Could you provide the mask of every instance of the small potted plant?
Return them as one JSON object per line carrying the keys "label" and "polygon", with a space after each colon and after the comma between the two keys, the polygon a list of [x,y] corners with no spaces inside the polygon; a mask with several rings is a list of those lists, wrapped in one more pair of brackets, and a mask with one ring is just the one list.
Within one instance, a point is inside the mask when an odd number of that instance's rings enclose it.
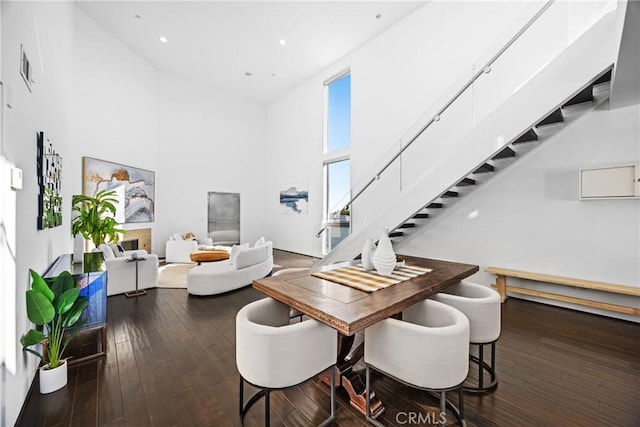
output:
{"label": "small potted plant", "polygon": [[341,209],[340,214],[340,221],[344,222],[348,222],[349,221],[350,211],[348,207],[345,207]]}
{"label": "small potted plant", "polygon": [[[24,350],[33,354],[40,358],[43,364],[40,368],[40,392],[44,394],[53,392],[65,386],[67,382],[67,365],[66,360],[62,358],[64,351],[69,343],[77,333],[81,325],[72,328],[78,321],[88,303],[87,298],[79,297],[79,290],[75,285],[75,281],[69,272],[65,271],[53,279],[51,286],[35,271],[29,270],[32,280],[31,289],[26,292],[26,306],[28,319],[37,326],[41,326],[42,330],[32,329],[22,336],[20,341]],[[38,344],[42,344],[42,352],[29,348]]]}

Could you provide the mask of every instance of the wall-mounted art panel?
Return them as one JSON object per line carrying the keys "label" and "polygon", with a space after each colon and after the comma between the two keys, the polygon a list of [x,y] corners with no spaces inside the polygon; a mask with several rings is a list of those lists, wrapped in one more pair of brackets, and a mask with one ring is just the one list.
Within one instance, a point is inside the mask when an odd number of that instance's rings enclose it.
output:
{"label": "wall-mounted art panel", "polygon": [[124,223],[154,222],[155,186],[155,172],[112,162],[83,156],[83,191],[85,195],[94,195],[101,190],[114,190],[118,191],[118,187],[124,187]]}
{"label": "wall-mounted art panel", "polygon": [[285,184],[281,185],[279,193],[279,198],[281,209],[281,214],[307,214],[308,210],[308,182],[299,182],[297,183]]}
{"label": "wall-mounted art panel", "polygon": [[62,165],[62,157],[55,152],[52,143],[49,138],[45,138],[44,132],[37,133],[37,167],[39,191],[38,200],[38,211],[37,226],[38,230],[60,226],[62,223],[61,171]]}

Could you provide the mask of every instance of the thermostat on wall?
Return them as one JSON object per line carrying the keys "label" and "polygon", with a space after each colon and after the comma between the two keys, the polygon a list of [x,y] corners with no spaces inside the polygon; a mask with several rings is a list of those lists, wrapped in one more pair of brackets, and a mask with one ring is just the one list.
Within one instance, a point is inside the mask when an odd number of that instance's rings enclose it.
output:
{"label": "thermostat on wall", "polygon": [[16,190],[18,190],[22,189],[22,170],[19,168],[12,168],[11,171],[11,187]]}

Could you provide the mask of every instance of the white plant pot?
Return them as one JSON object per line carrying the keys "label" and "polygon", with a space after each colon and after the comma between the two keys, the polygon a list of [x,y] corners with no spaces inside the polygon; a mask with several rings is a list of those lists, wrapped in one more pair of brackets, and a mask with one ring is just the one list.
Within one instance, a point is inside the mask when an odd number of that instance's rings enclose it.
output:
{"label": "white plant pot", "polygon": [[388,229],[384,229],[383,233],[378,242],[377,247],[372,257],[372,261],[378,274],[384,276],[390,276],[396,265],[396,256],[393,250],[392,244],[388,235]]}
{"label": "white plant pot", "polygon": [[67,363],[65,359],[57,368],[51,369],[48,368],[48,364],[39,368],[40,390],[41,394],[47,394],[58,390],[64,387],[67,383]]}

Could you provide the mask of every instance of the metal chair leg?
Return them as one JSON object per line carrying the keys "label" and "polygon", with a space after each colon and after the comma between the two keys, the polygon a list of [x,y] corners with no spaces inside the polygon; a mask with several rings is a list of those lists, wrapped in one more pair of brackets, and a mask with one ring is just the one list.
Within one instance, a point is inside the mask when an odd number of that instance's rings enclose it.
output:
{"label": "metal chair leg", "polygon": [[479,388],[482,389],[484,388],[484,363],[482,363],[484,360],[484,345],[480,343],[479,348],[479,361],[480,359],[479,368]]}
{"label": "metal chair leg", "polygon": [[239,407],[240,425],[242,425],[243,412],[244,388],[244,381],[241,375],[239,375],[239,403]]}
{"label": "metal chair leg", "polygon": [[246,404],[244,404],[244,379],[240,374],[239,395],[239,426],[243,426],[243,421],[244,417],[251,407],[256,402],[267,393],[266,390],[260,390],[254,394],[250,397]]}
{"label": "metal chair leg", "polygon": [[[494,341],[490,343],[472,343],[472,345],[476,345],[479,347],[478,356],[470,354],[470,361],[478,365],[478,385],[474,386],[468,385],[464,386],[464,392],[483,394],[493,391],[497,388],[498,382],[497,375],[495,369],[495,352],[496,342]],[[491,365],[487,364],[484,360],[484,346],[490,344],[491,344]],[[490,379],[490,383],[486,386],[484,382],[485,371],[489,373]]]}
{"label": "metal chair leg", "polygon": [[335,383],[335,371],[334,367],[331,367],[330,370],[331,390],[330,417],[321,423],[318,427],[324,427],[330,425],[334,423],[336,419],[335,412],[335,403],[336,393],[335,388],[336,390]]}
{"label": "metal chair leg", "polygon": [[371,424],[378,427],[386,427],[371,416],[371,400],[370,377],[370,368],[367,363],[365,370],[365,385],[366,383],[365,389],[366,399],[365,397],[366,407],[365,416],[367,421]]}
{"label": "metal chair leg", "polygon": [[459,400],[459,414],[462,426],[466,425],[465,417],[464,412],[464,390],[462,385],[458,388]]}
{"label": "metal chair leg", "polygon": [[265,391],[265,427],[270,427],[270,391],[266,390],[268,391]]}

